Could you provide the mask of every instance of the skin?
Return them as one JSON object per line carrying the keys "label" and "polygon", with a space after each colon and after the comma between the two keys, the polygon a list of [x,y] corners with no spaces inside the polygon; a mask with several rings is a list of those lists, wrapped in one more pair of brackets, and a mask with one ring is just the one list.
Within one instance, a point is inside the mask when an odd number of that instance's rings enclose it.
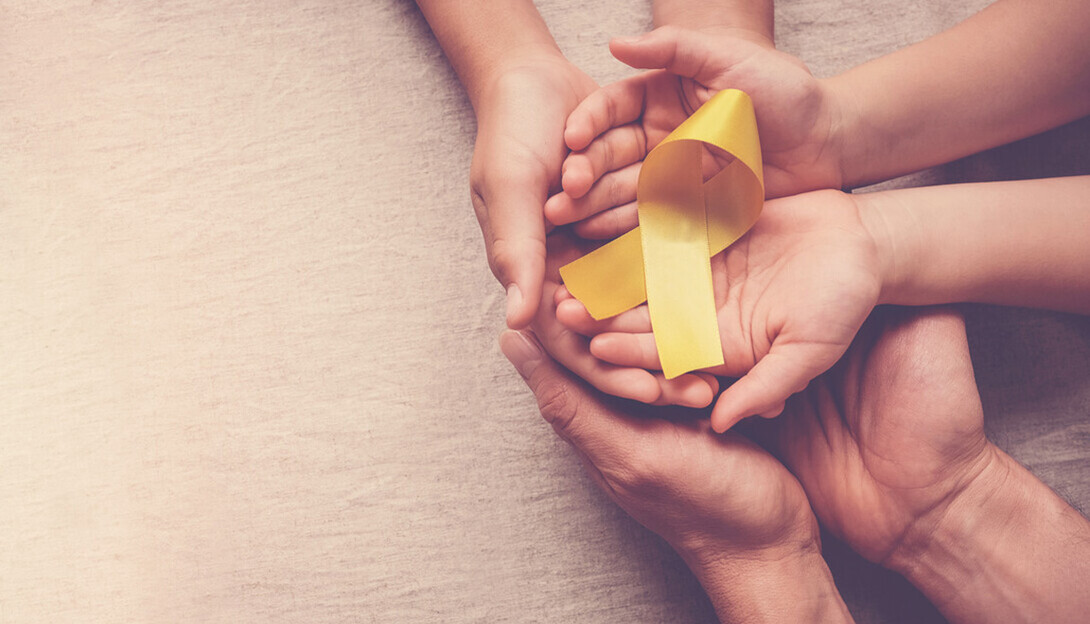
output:
{"label": "skin", "polygon": [[561,288],[560,283],[559,267],[587,252],[587,245],[562,231],[556,231],[548,237],[548,260],[542,300],[531,327],[547,351],[563,366],[601,391],[616,396],[656,405],[678,405],[690,407],[704,407],[710,405],[718,388],[718,381],[713,375],[704,373],[688,374],[667,381],[661,372],[614,365],[595,357],[590,351],[588,339],[559,322],[553,300]]}
{"label": "skin", "polygon": [[[471,170],[471,197],[482,231],[490,266],[507,293],[507,326],[514,328],[526,327],[536,314],[545,278],[545,226],[542,208],[548,196],[560,189],[562,163],[569,150],[562,139],[565,121],[583,99],[597,89],[595,82],[563,56],[531,0],[504,0],[501,4],[487,0],[417,0],[418,5],[463,84],[477,114],[478,133]],[[653,6],[656,24],[675,23],[712,30],[772,45],[772,4],[770,0],[657,0]]]}
{"label": "skin", "polygon": [[781,420],[756,422],[758,436],[770,446],[800,480],[821,523],[866,558],[900,572],[927,595],[951,622],[1081,622],[1090,603],[1090,590],[1083,581],[1090,570],[1090,523],[1035,477],[984,437],[982,406],[976,388],[962,318],[950,309],[884,308],[874,313],[841,363],[790,401]]}
{"label": "skin", "polygon": [[[715,430],[721,433],[749,415],[773,417],[780,413],[787,398],[834,364],[842,356],[880,295],[882,281],[875,268],[879,264],[877,245],[864,226],[852,196],[834,191],[821,191],[767,202],[761,217],[747,235],[711,260],[715,299],[725,365],[707,370],[717,375],[741,378],[721,392],[710,420]],[[573,330],[592,337],[591,354],[616,365],[659,370],[660,366],[646,304],[605,321],[594,321],[581,303],[560,291],[556,317]]]}
{"label": "skin", "polygon": [[836,150],[828,148],[837,114],[821,82],[815,79],[801,62],[787,54],[744,39],[663,27],[637,38],[611,40],[610,50],[618,59],[636,68],[662,68],[605,86],[582,102],[569,118],[564,137],[573,152],[564,165],[563,190],[549,199],[544,214],[555,224],[577,223],[576,232],[589,238],[610,238],[636,226],[635,192],[640,165],[646,153],[720,89],[737,88],[747,92],[753,100],[762,142],[766,196],[778,197],[821,188],[839,188],[842,178]]}
{"label": "skin", "polygon": [[[546,257],[546,228],[542,207],[550,193],[560,189],[561,167],[568,150],[562,139],[565,121],[581,100],[598,88],[592,79],[564,58],[531,0],[505,0],[501,6],[482,0],[418,0],[419,6],[461,80],[476,112],[478,131],[470,174],[471,199],[483,234],[490,267],[507,292],[507,326],[514,328],[533,326],[552,355],[600,388],[607,388],[620,395],[651,403],[675,401],[682,405],[708,405],[718,386],[711,376],[666,381],[661,375],[638,375],[603,364],[590,356],[585,339],[569,336],[567,330],[556,323],[551,295],[557,280]],[[654,4],[656,21],[698,24],[771,44],[771,3],[766,0],[723,0],[697,3],[690,0],[660,0]]]}
{"label": "skin", "polygon": [[1081,622],[1090,602],[1090,590],[1083,581],[1090,572],[1090,523],[984,437],[982,412],[961,317],[950,309],[882,308],[871,317],[841,362],[788,402],[783,419],[747,423],[746,433],[781,459],[791,472],[738,432],[711,437],[707,420],[654,417],[595,392],[551,361],[531,334],[505,333],[500,346],[534,392],[545,420],[576,449],[595,482],[633,517],[665,538],[682,556],[706,588],[722,621],[850,621],[819,555],[818,535],[809,508],[832,531],[864,556],[906,576],[953,622]]}
{"label": "skin", "polygon": [[541,206],[558,179],[566,151],[560,135],[564,120],[582,99],[598,88],[592,79],[564,58],[531,0],[510,0],[498,11],[494,3],[476,0],[453,3],[442,0],[418,0],[418,4],[462,82],[476,112],[478,132],[470,174],[471,198],[483,233],[490,267],[507,292],[507,322],[510,327],[526,327],[538,308],[545,273],[545,225],[541,217]]}
{"label": "skin", "polygon": [[[864,320],[878,304],[923,305],[967,301],[1039,307],[1090,314],[1090,279],[1083,268],[1090,265],[1090,214],[1085,209],[1085,198],[1090,191],[1090,175],[1063,178],[908,189],[861,195],[822,191],[769,201],[753,229],[736,244],[712,258],[712,271],[725,366],[707,372],[741,378],[721,393],[711,417],[714,428],[721,432],[748,415],[775,416],[783,409],[784,401],[834,364],[844,354]],[[557,318],[572,330],[592,337],[590,353],[616,365],[658,369],[659,363],[646,305],[599,323],[590,318],[583,305],[558,290]]]}
{"label": "skin", "polygon": [[707,420],[649,418],[632,404],[624,405],[594,391],[551,360],[531,333],[505,332],[499,344],[536,395],[543,417],[578,453],[593,480],[630,515],[668,541],[680,553],[706,589],[722,622],[851,622],[851,618],[839,596],[821,554],[818,527],[799,482],[766,451],[740,435],[710,436]]}
{"label": "skin", "polygon": [[1084,27],[1090,20],[1090,4],[1077,0],[1059,0],[1046,5],[1030,0],[1001,0],[943,33],[830,78],[816,80],[798,59],[766,48],[746,38],[665,27],[635,38],[612,40],[610,49],[618,59],[636,68],[658,70],[609,85],[588,98],[569,117],[565,139],[574,152],[565,165],[563,191],[550,199],[545,213],[554,224],[581,221],[577,228],[581,235],[608,239],[636,225],[635,188],[639,162],[673,127],[720,88],[741,88],[753,98],[764,154],[768,198],[817,189],[860,186],[940,164],[1041,132],[1090,114],[1090,41]]}

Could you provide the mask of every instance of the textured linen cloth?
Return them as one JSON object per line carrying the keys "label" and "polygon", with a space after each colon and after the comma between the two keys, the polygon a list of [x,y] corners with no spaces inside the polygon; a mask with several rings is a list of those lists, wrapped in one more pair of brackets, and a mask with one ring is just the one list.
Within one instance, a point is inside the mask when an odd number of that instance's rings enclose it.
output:
{"label": "textured linen cloth", "polygon": [[[467,193],[474,118],[466,97],[414,4],[400,0],[1,1],[0,19],[0,622],[713,622],[715,614],[692,576],[668,547],[597,493],[572,453],[540,419],[531,396],[496,348],[505,305],[489,271]],[[1090,322],[1075,316],[968,306],[971,341],[991,437],[1076,505],[1090,503]],[[979,9],[986,2],[794,0],[777,6],[777,42],[826,76],[941,31]],[[607,37],[649,29],[649,2],[542,0],[540,8],[566,54],[602,84],[631,73],[608,55]],[[1088,125],[1077,125],[895,183],[999,179],[1087,172]],[[902,579],[863,561],[830,538],[826,549],[840,588],[859,622],[941,622],[933,608]]]}

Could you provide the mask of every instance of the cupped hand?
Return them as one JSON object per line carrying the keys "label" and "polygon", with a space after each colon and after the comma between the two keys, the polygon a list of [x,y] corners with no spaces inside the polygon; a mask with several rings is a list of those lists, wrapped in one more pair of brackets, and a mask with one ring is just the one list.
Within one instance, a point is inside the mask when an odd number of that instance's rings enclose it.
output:
{"label": "cupped hand", "polygon": [[662,418],[662,412],[644,413],[637,404],[623,403],[595,392],[547,357],[533,333],[507,331],[501,337],[501,349],[526,380],[536,397],[545,420],[578,451],[594,481],[621,507],[640,522],[666,539],[700,575],[711,566],[812,555],[820,552],[818,527],[799,483],[778,460],[740,435],[710,436],[707,420]]}
{"label": "cupped hand", "polygon": [[866,558],[885,565],[901,551],[918,547],[942,518],[949,505],[998,455],[997,449],[986,440],[983,428],[983,415],[961,316],[948,308],[909,309],[884,306],[875,311],[841,363],[789,402],[782,417],[773,423],[755,423],[771,433],[772,446],[801,481],[813,507],[823,524]]}
{"label": "cupped hand", "polygon": [[825,86],[796,58],[765,45],[740,38],[683,30],[667,26],[632,39],[614,39],[610,46],[614,56],[633,67],[659,70],[627,78],[594,92],[573,111],[567,121],[565,140],[574,153],[564,162],[563,191],[549,198],[545,208],[546,217],[555,224],[578,222],[577,233],[588,238],[609,238],[634,227],[637,222],[634,200],[640,164],[646,154],[717,91],[729,88],[742,89],[753,99],[763,153],[766,196],[779,197],[822,188],[839,188],[842,180],[836,132],[840,111]]}
{"label": "cupped hand", "polygon": [[588,339],[558,322],[554,300],[556,292],[560,287],[559,267],[589,251],[588,242],[578,240],[562,229],[558,229],[547,237],[547,265],[545,269],[544,288],[538,309],[530,325],[550,354],[565,367],[604,393],[645,403],[660,405],[679,405],[687,407],[705,407],[711,404],[718,389],[718,381],[713,375],[701,373],[688,374],[667,380],[661,372],[615,366],[596,358],[590,351]]}
{"label": "cupped hand", "polygon": [[550,193],[559,189],[562,162],[568,150],[563,141],[563,131],[566,118],[581,100],[597,88],[593,80],[557,53],[507,59],[477,102],[477,136],[471,168],[471,190],[472,202],[484,236],[490,267],[507,292],[507,324],[512,328],[525,327],[534,316],[540,300],[545,268],[545,224],[542,207]]}
{"label": "cupped hand", "polygon": [[[720,337],[725,364],[704,372],[740,378],[721,393],[710,418],[715,431],[723,432],[748,415],[777,416],[786,400],[831,366],[842,356],[881,294],[882,277],[876,240],[868,229],[852,196],[838,191],[820,191],[767,201],[761,216],[747,234],[711,260]],[[563,290],[557,292],[557,318],[573,332],[592,337],[591,354],[618,366],[654,370],[661,368],[646,304],[605,321],[594,321],[583,306]]]}

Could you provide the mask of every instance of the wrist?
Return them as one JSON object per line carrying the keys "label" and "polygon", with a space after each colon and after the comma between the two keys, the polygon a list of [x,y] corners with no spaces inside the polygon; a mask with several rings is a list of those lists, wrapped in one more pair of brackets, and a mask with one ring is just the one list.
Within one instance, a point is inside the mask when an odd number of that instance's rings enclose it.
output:
{"label": "wrist", "polygon": [[692,30],[719,37],[740,39],[761,45],[765,47],[775,49],[775,44],[772,34],[757,24],[724,25],[718,24],[706,24],[699,26],[693,26]]}
{"label": "wrist", "polygon": [[1090,523],[1010,457],[989,443],[978,462],[977,469],[947,501],[913,524],[902,543],[887,560],[887,566],[901,573],[930,599],[950,621],[1005,621],[1010,622],[1079,621],[1090,606],[1090,591],[1081,580],[1090,572],[1087,556],[1090,551]]}
{"label": "wrist", "polygon": [[792,552],[773,552],[751,553],[747,556],[724,557],[699,563],[690,562],[690,566],[712,601],[720,620],[726,622],[852,622],[851,617],[842,600],[826,563],[820,552],[820,546],[816,544],[810,548],[796,549]]}
{"label": "wrist", "polygon": [[852,189],[878,180],[873,180],[874,159],[882,157],[872,149],[872,130],[868,130],[856,91],[853,87],[851,77],[843,74],[820,80],[829,107],[833,114],[833,122],[829,144],[833,147],[837,167],[841,176],[842,189]]}
{"label": "wrist", "polygon": [[576,91],[588,91],[594,87],[590,79],[563,56],[558,48],[529,44],[506,56],[491,63],[479,77],[465,86],[479,121],[490,112],[490,108],[495,105],[504,105],[509,97],[526,97],[521,93],[528,84],[538,85],[548,83],[551,90],[566,94],[569,90],[577,97],[576,103],[587,94]]}
{"label": "wrist", "polygon": [[899,200],[895,191],[851,194],[858,208],[860,221],[874,243],[877,256],[877,267],[881,287],[877,304],[911,305],[916,304],[911,295],[914,272],[913,259],[919,257],[919,249],[922,245],[922,230],[907,206]]}

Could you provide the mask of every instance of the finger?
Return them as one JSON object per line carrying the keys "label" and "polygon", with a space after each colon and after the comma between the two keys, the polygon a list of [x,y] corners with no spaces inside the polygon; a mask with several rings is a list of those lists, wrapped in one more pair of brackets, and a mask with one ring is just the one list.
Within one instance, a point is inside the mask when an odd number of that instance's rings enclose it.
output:
{"label": "finger", "polygon": [[590,342],[590,352],[594,357],[618,366],[638,368],[652,370],[662,370],[653,333],[627,333],[611,332],[596,335]]}
{"label": "finger", "polygon": [[[634,449],[640,449],[640,442],[646,440],[646,427],[606,403],[583,383],[550,358],[532,333],[507,331],[500,336],[500,348],[526,382],[535,396],[542,415],[560,436],[573,445],[582,459],[592,468],[591,475],[601,477],[602,473],[615,473],[631,467]],[[607,493],[613,492],[604,479],[597,479]]]}
{"label": "finger", "polygon": [[781,402],[777,405],[773,406],[773,408],[764,411],[757,415],[761,417],[761,418],[768,419],[776,418],[782,414],[785,408],[786,402]]}
{"label": "finger", "polygon": [[490,267],[507,292],[506,322],[509,328],[521,328],[527,326],[537,311],[543,286],[546,259],[545,228],[542,210],[546,188],[535,188],[534,180],[518,172],[502,172],[487,177],[484,182],[474,185],[473,195],[474,203],[485,237]]}
{"label": "finger", "polygon": [[652,404],[659,399],[662,390],[659,383],[650,372],[639,368],[615,366],[596,357],[590,351],[585,338],[568,330],[557,323],[556,327],[545,328],[537,334],[546,350],[553,358],[572,372],[606,394]]}
{"label": "finger", "polygon": [[676,75],[692,78],[705,84],[722,74],[724,70],[739,60],[734,58],[754,44],[742,41],[725,42],[691,31],[665,26],[636,37],[615,38],[610,41],[610,49],[615,58],[635,68],[652,69],[664,69]]}
{"label": "finger", "polygon": [[559,306],[560,303],[566,300],[575,298],[571,294],[569,290],[563,285],[559,285],[554,292],[554,305]]}
{"label": "finger", "polygon": [[602,211],[576,223],[573,227],[576,234],[583,238],[595,240],[611,239],[628,232],[638,226],[638,213],[636,201],[624,205]]}
{"label": "finger", "polygon": [[647,139],[642,127],[636,124],[627,124],[609,130],[595,139],[583,151],[574,153],[568,156],[563,165],[562,188],[573,198],[581,197],[589,191],[594,182],[605,174],[642,160],[647,155]]}
{"label": "finger", "polygon": [[645,333],[651,331],[650,319],[646,306],[641,306],[612,317],[600,320],[595,320],[586,309],[582,303],[573,298],[562,300],[557,306],[557,319],[567,328],[581,335],[590,337],[609,332],[617,332],[626,334]]}
{"label": "finger", "polygon": [[668,380],[660,373],[637,367],[619,367],[600,360],[592,355],[587,348],[585,339],[569,332],[564,332],[562,336],[545,339],[546,350],[572,372],[606,394],[656,405],[679,405],[687,407],[706,407],[710,405],[717,389],[700,376],[689,374]]}
{"label": "finger", "polygon": [[805,357],[801,357],[797,350],[790,347],[778,348],[774,345],[771,351],[759,361],[751,370],[722,392],[712,411],[711,422],[714,430],[721,434],[743,418],[754,415],[776,416],[780,413],[786,400],[793,394],[804,389],[811,379],[822,371],[815,370]]}
{"label": "finger", "polygon": [[615,437],[624,431],[609,432],[609,424],[613,416],[583,383],[574,378],[547,355],[542,345],[531,332],[504,331],[500,338],[500,349],[526,382],[535,396],[544,419],[552,425],[559,435],[575,445],[595,465],[608,458],[604,452],[608,447],[606,443],[622,443]]}
{"label": "finger", "polygon": [[708,376],[714,381],[714,376],[687,374],[668,380],[660,373],[655,373],[655,378],[659,383],[663,393],[654,405],[675,405],[693,408],[703,408],[710,405],[718,389],[718,382],[709,381]]}
{"label": "finger", "polygon": [[578,221],[608,209],[630,203],[635,200],[641,163],[636,163],[608,173],[598,179],[586,194],[575,199],[566,192],[559,193],[549,198],[544,207],[545,216],[552,224],[561,225]]}
{"label": "finger", "polygon": [[594,138],[613,128],[627,124],[639,118],[643,111],[645,94],[644,79],[640,76],[633,76],[608,85],[591,94],[576,107],[567,119],[564,135],[566,145],[574,151],[584,150]]}

